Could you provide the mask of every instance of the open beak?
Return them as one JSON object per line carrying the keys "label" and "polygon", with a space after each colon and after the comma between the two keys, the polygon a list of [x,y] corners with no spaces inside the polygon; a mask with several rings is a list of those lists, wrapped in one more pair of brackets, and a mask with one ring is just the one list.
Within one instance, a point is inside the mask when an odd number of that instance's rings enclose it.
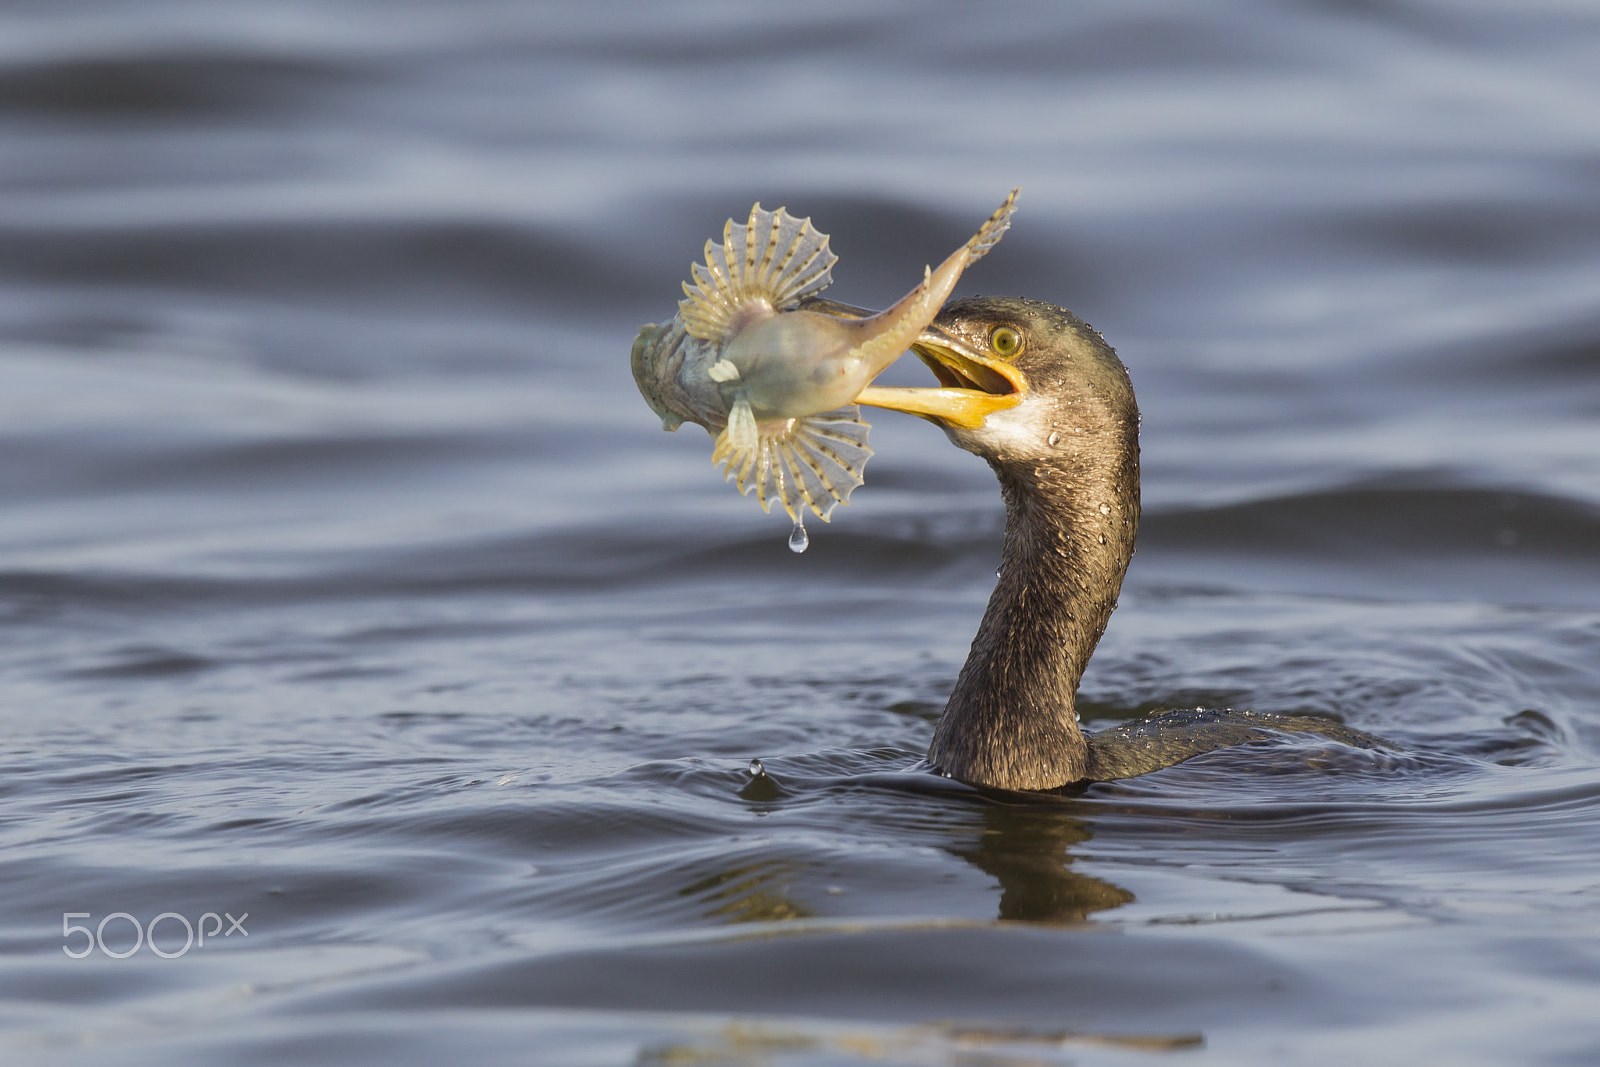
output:
{"label": "open beak", "polygon": [[915,414],[936,421],[971,430],[980,428],[989,414],[1016,406],[1029,388],[1025,375],[1010,362],[979,350],[955,334],[934,323],[923,330],[911,348],[933,372],[941,386],[932,388],[882,387],[868,386],[855,398],[857,403]]}

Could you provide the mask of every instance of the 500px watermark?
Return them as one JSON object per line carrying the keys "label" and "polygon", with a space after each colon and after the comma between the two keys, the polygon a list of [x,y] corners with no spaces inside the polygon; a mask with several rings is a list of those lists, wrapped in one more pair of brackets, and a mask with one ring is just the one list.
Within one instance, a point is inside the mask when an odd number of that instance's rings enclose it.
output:
{"label": "500px watermark", "polygon": [[[207,937],[230,937],[236,932],[248,938],[248,932],[243,925],[250,913],[244,913],[236,919],[229,913],[206,912],[193,924],[186,916],[173,912],[162,912],[143,926],[130,912],[115,912],[104,916],[94,928],[74,923],[74,919],[92,919],[92,913],[87,912],[63,913],[63,939],[68,940],[81,933],[84,939],[79,949],[69,942],[61,947],[68,958],[83,959],[98,949],[105,955],[119,960],[131,956],[146,944],[158,956],[168,959],[179,958],[195,947],[205,947]],[[116,937],[121,948],[107,947],[106,936],[108,924],[112,926],[113,935],[120,934],[125,927],[131,927],[132,947],[125,945],[125,936]],[[180,927],[185,935],[182,947],[175,950],[170,948]],[[169,941],[169,948],[157,943],[157,927],[165,924],[163,940]],[[230,925],[223,930],[224,916]],[[207,929],[208,920],[213,924]]]}

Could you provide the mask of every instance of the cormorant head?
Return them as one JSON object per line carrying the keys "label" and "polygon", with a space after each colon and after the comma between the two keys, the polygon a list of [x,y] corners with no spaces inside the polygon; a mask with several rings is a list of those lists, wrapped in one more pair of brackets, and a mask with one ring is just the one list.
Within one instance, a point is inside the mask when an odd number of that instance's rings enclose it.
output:
{"label": "cormorant head", "polygon": [[941,426],[955,444],[997,464],[1047,460],[1103,445],[1109,436],[1137,435],[1138,414],[1126,369],[1098,333],[1070,312],[1045,302],[1012,297],[974,297],[948,304],[911,347],[940,381],[939,388],[867,388],[857,402],[918,414]]}

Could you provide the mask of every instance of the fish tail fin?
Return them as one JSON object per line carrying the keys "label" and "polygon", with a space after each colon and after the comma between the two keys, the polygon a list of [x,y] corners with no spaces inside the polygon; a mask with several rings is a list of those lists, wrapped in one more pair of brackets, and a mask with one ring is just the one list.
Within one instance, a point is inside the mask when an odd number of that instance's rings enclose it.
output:
{"label": "fish tail fin", "polygon": [[[725,463],[725,478],[735,481],[743,495],[754,489],[765,511],[776,499],[794,520],[807,508],[827,522],[836,506],[847,503],[853,490],[864,482],[864,465],[873,452],[867,444],[870,425],[861,419],[858,406],[852,405],[831,411],[786,421],[780,433],[760,433],[752,417],[747,430],[736,430],[734,416],[717,440],[713,454],[713,463]],[[736,412],[743,399],[735,403]]]}
{"label": "fish tail fin", "polygon": [[895,360],[936,316],[966,268],[993,248],[1008,229],[1020,189],[1013,189],[1003,203],[965,244],[945,259],[938,268],[926,269],[923,281],[893,306],[875,316],[852,324],[861,339],[851,348],[876,374]]}
{"label": "fish tail fin", "polygon": [[689,333],[702,340],[723,341],[732,334],[746,306],[757,302],[774,311],[790,310],[831,284],[831,268],[837,259],[828,246],[829,238],[814,228],[809,218],[796,218],[782,208],[769,212],[756,203],[744,225],[737,227],[731,218],[725,225],[722,245],[706,242],[705,263],[692,265],[693,280],[682,285],[686,298],[679,303],[679,313]]}
{"label": "fish tail fin", "polygon": [[1012,189],[1005,201],[985,222],[964,247],[967,253],[966,262],[968,266],[983,256],[997,244],[1009,228],[1016,201],[1020,191],[1020,186]]}

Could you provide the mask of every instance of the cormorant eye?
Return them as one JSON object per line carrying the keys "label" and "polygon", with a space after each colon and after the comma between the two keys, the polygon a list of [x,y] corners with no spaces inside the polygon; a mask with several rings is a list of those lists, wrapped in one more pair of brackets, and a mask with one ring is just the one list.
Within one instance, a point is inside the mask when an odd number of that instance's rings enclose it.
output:
{"label": "cormorant eye", "polygon": [[990,346],[995,353],[1003,358],[1010,359],[1019,353],[1023,346],[1023,341],[1019,331],[1009,326],[1002,325],[994,328],[990,334]]}

